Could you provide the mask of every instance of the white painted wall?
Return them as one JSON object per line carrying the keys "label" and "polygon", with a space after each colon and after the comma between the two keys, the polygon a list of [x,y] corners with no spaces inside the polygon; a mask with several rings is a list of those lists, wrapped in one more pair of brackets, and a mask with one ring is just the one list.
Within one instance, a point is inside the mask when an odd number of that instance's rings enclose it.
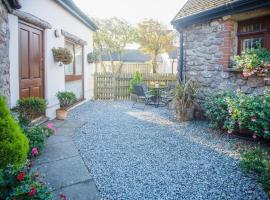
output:
{"label": "white painted wall", "polygon": [[[89,101],[93,96],[93,81],[94,65],[87,62],[87,54],[92,51],[93,47],[93,39],[92,41],[93,31],[75,17],[59,5],[52,0],[20,0],[22,7],[20,10],[31,14],[50,23],[53,28],[51,29],[46,29],[44,33],[45,47],[45,97],[48,103],[48,107],[46,115],[51,118],[55,118],[55,110],[60,106],[56,97],[56,92],[65,90],[65,84],[64,67],[60,67],[54,62],[51,49],[54,47],[64,47],[64,37],[56,38],[53,32],[57,29],[60,30],[62,29],[88,42],[84,49],[84,97]],[[18,17],[9,14],[9,23],[11,36],[10,41],[11,81],[11,106],[15,106],[16,102],[19,98],[19,81],[18,36]]]}

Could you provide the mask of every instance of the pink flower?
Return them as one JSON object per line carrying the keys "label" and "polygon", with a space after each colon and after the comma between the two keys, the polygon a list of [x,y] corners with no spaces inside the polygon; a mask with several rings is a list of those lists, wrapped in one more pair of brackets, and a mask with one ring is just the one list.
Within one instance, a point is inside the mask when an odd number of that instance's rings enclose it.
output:
{"label": "pink flower", "polygon": [[256,116],[252,116],[251,119],[252,122],[256,122],[257,119]]}
{"label": "pink flower", "polygon": [[48,123],[47,126],[49,129],[53,129],[53,123]]}
{"label": "pink flower", "polygon": [[232,134],[232,130],[228,130],[228,132],[227,130],[228,134]]}
{"label": "pink flower", "polygon": [[257,138],[256,134],[253,134],[252,138],[253,136],[253,139],[255,139]]}
{"label": "pink flower", "polygon": [[33,147],[31,152],[33,156],[37,156],[38,154],[38,149],[34,147],[34,149]]}

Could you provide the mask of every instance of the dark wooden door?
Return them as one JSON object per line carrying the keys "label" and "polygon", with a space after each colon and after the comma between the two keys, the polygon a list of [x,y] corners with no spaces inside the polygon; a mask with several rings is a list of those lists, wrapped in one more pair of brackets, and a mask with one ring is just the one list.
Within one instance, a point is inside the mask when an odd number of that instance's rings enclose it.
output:
{"label": "dark wooden door", "polygon": [[25,98],[33,96],[38,97],[44,98],[44,80],[43,76],[44,72],[43,57],[43,30],[28,25],[20,22],[19,27],[19,43],[20,77],[20,99]]}

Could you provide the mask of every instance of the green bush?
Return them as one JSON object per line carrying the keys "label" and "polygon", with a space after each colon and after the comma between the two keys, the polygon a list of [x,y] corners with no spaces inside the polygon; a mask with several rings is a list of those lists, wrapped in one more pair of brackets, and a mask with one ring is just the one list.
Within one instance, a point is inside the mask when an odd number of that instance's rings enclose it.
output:
{"label": "green bush", "polygon": [[17,109],[19,113],[19,116],[20,120],[24,120],[30,122],[36,118],[41,116],[45,114],[46,108],[47,105],[45,100],[41,98],[37,97],[29,97],[29,98],[18,100],[17,105]]}
{"label": "green bush", "polygon": [[265,191],[270,195],[270,158],[268,152],[260,148],[257,148],[257,149],[249,151],[247,151],[241,154],[241,164],[240,162],[241,167],[246,173],[249,172],[256,173],[258,177],[258,180],[262,185]]}
{"label": "green bush", "polygon": [[228,97],[232,98],[233,96],[234,95],[230,92],[216,92],[207,97],[202,103],[202,107],[205,112],[204,113],[210,123],[210,126],[215,129],[223,129],[224,127],[224,123],[229,117],[228,109],[228,105],[226,100]]}
{"label": "green bush", "polygon": [[29,127],[24,129],[24,132],[28,139],[29,139],[30,149],[37,148],[40,155],[45,146],[45,140],[46,136],[43,127],[35,126],[32,127]]}
{"label": "green bush", "polygon": [[135,93],[135,87],[136,85],[141,83],[142,81],[142,74],[138,71],[136,71],[133,76],[133,78],[130,83],[129,90],[130,93]]}
{"label": "green bush", "polygon": [[230,115],[229,120],[227,120],[227,124],[225,126],[230,132],[235,131],[247,131],[253,133],[254,137],[258,136],[266,138],[270,138],[270,124],[269,120],[270,116],[270,92],[266,92],[265,95],[260,96],[258,95],[246,95],[241,92],[237,92],[236,98],[227,98],[228,108]]}
{"label": "green bush", "polygon": [[6,105],[4,98],[0,96],[0,169],[5,167],[10,164],[17,166],[20,165],[25,162],[29,148],[28,141],[26,137],[21,130],[19,126],[12,116]]}
{"label": "green bush", "polygon": [[30,173],[30,165],[19,168],[17,167],[8,166],[4,169],[0,170],[0,199],[7,200],[52,200],[53,198],[52,194],[51,194],[46,186],[42,183],[37,180],[39,175],[38,173]]}
{"label": "green bush", "polygon": [[73,92],[69,92],[65,91],[67,92],[59,92],[57,93],[57,97],[59,101],[60,105],[60,109],[61,108],[65,109],[75,103],[77,99],[76,98],[75,94]]}

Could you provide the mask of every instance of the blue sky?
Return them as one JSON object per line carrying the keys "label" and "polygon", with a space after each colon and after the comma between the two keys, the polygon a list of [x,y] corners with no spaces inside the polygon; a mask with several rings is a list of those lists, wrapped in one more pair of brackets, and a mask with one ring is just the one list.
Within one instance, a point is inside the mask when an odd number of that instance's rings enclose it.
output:
{"label": "blue sky", "polygon": [[119,18],[122,18],[126,20],[131,24],[135,24],[142,20],[146,18],[152,18],[166,24],[172,28],[170,25],[170,22],[187,0],[74,0],[77,5],[87,14],[92,17],[103,18],[107,18],[115,16]]}

